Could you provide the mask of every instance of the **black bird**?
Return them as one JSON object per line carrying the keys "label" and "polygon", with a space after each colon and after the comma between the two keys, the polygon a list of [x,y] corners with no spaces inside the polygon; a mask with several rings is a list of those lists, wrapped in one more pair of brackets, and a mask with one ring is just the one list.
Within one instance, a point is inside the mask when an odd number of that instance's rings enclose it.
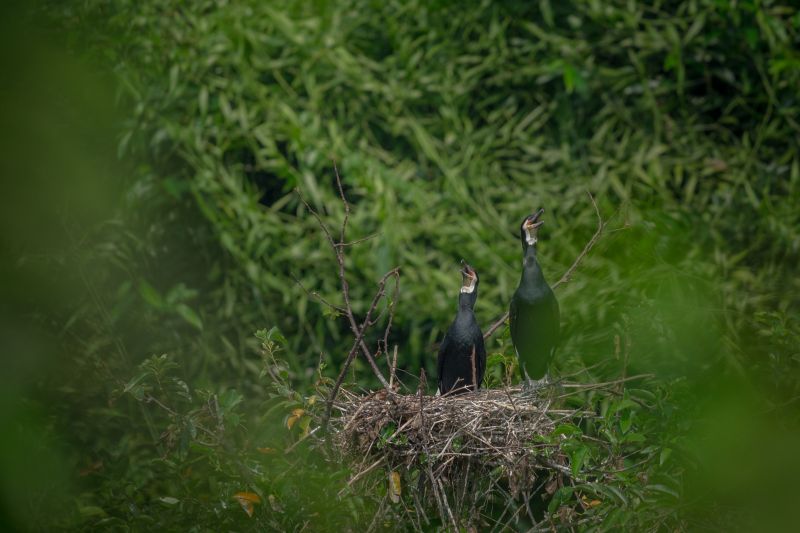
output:
{"label": "black bird", "polygon": [[545,222],[539,220],[544,208],[535,213],[526,217],[521,224],[520,235],[523,251],[523,269],[519,285],[512,298],[509,311],[511,336],[517,355],[523,380],[530,386],[535,385],[534,380],[545,384],[548,366],[553,357],[560,333],[560,317],[559,306],[551,288],[545,280],[537,258],[537,244],[539,227]]}
{"label": "black bird", "polygon": [[449,393],[456,394],[478,389],[483,379],[486,363],[486,355],[482,332],[476,320],[473,310],[478,294],[479,277],[477,273],[472,267],[462,260],[462,285],[459,296],[459,307],[455,319],[449,328],[439,348],[438,361],[438,388],[441,395]]}

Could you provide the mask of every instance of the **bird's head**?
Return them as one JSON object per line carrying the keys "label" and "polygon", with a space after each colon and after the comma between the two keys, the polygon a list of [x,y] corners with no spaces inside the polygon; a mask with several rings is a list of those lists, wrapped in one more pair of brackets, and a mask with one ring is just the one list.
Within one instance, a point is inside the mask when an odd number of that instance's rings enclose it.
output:
{"label": "bird's head", "polygon": [[539,229],[544,223],[544,221],[539,219],[544,212],[544,208],[540,208],[537,212],[527,216],[522,222],[520,229],[520,237],[524,247],[527,246],[535,246],[538,241],[538,233]]}
{"label": "bird's head", "polygon": [[462,258],[461,263],[462,285],[460,293],[473,293],[478,284],[479,280],[477,272],[467,263]]}

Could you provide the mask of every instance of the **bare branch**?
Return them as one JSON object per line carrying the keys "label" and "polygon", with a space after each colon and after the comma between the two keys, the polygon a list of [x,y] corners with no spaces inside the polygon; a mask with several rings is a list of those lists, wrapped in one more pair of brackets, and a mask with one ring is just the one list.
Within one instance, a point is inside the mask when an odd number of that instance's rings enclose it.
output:
{"label": "bare branch", "polygon": [[[585,257],[600,238],[606,225],[602,218],[597,204],[591,193],[586,191],[591,201],[598,219],[598,225],[597,230],[571,265],[558,281],[553,284],[552,289],[555,289],[561,285],[570,281],[572,275]],[[489,327],[484,333],[484,339],[488,338],[492,335],[505,323],[509,316],[507,311]]]}
{"label": "bare branch", "polygon": [[480,385],[477,381],[476,358],[476,348],[474,343],[472,347],[471,358],[471,366],[473,382],[473,391],[477,391]]}
{"label": "bare branch", "polygon": [[[385,274],[378,283],[378,289],[368,309],[361,326],[357,328],[357,332],[355,340],[336,381],[327,402],[325,415],[322,424],[324,434],[327,430],[327,425],[330,418],[334,402],[345,376],[347,371],[355,357],[361,344],[372,314],[376,308],[379,302],[385,295],[385,286],[388,278],[399,274],[398,268],[395,268]],[[367,359],[372,365],[377,377],[382,381],[387,391],[391,392],[391,388],[384,378],[371,357]]]}
{"label": "bare branch", "polygon": [[[389,299],[388,311],[389,315],[387,325],[384,332],[383,341],[383,345],[382,352],[388,355],[388,339],[393,323],[396,302],[399,296],[399,274],[395,276],[395,285],[390,301]],[[379,354],[381,352],[381,348],[379,344],[378,349]]]}
{"label": "bare branch", "polygon": [[577,268],[583,259],[596,243],[599,239],[605,227],[605,224],[600,213],[597,203],[591,193],[587,191],[587,193],[591,201],[598,219],[598,226],[593,236],[587,243],[581,253],[578,255],[573,263],[560,279],[551,287],[554,289],[570,280],[573,273]]}
{"label": "bare branch", "polygon": [[398,345],[394,345],[393,357],[390,369],[390,376],[389,383],[391,388],[393,387],[396,376],[397,365]]}
{"label": "bare branch", "polygon": [[338,189],[345,210],[345,214],[340,231],[340,246],[345,242],[345,235],[350,213],[350,207],[343,190],[343,187],[335,160],[332,160]]}
{"label": "bare branch", "polygon": [[[318,213],[309,204],[297,187],[295,190],[305,207],[315,218],[323,231],[333,250],[337,261],[339,278],[341,286],[344,305],[342,312],[347,317],[351,331],[355,337],[359,338],[359,347],[376,376],[383,386],[388,389],[388,383],[375,362],[374,358],[361,333],[352,309],[349,292],[349,285],[346,277],[345,258],[344,254],[346,227],[349,220],[350,208],[345,195],[337,167],[334,161],[334,166],[338,190],[345,209],[345,216],[341,225],[339,242],[335,241],[331,232]],[[365,322],[363,327],[367,326],[370,322]]]}
{"label": "bare branch", "polygon": [[338,243],[337,246],[342,247],[353,246],[372,239],[381,235],[380,231],[379,233],[375,233],[362,238],[357,239],[353,241],[347,242]]}
{"label": "bare branch", "polygon": [[319,226],[324,232],[330,244],[336,252],[337,246],[329,229],[320,216],[316,210],[311,207],[302,194],[298,187],[293,190],[298,196],[308,211],[314,216],[317,221]]}
{"label": "bare branch", "polygon": [[315,291],[309,291],[302,283],[297,277],[290,273],[290,275],[299,287],[310,297],[315,299],[332,310],[338,313],[344,314],[346,311],[343,307],[333,304],[328,301],[318,293]]}
{"label": "bare branch", "polygon": [[493,321],[492,325],[483,333],[484,339],[488,339],[492,335],[505,323],[509,316],[509,312],[505,312],[501,317],[494,322]]}

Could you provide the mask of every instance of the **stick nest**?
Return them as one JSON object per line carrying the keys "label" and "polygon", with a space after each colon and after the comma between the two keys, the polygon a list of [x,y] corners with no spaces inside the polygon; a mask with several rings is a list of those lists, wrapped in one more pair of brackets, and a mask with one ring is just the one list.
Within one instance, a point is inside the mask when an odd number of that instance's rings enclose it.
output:
{"label": "stick nest", "polygon": [[[392,471],[416,472],[418,487],[433,491],[444,515],[453,514],[447,507],[442,480],[446,481],[450,489],[461,486],[465,497],[476,488],[469,485],[477,479],[501,484],[513,496],[534,492],[532,481],[555,479],[554,474],[569,474],[566,458],[550,436],[560,421],[582,416],[579,411],[556,408],[555,390],[536,391],[514,388],[492,389],[451,396],[401,395],[382,391],[364,396],[343,390],[333,407],[340,415],[331,420],[334,444],[347,455],[359,458],[362,464],[351,483],[382,464]],[[538,486],[553,492],[557,487],[543,487],[544,483]]]}

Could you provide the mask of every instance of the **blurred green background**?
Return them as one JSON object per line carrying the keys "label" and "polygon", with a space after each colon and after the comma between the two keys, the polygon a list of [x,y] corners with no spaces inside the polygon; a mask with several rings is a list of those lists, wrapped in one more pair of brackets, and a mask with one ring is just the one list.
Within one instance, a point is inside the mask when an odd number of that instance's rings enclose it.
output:
{"label": "blurred green background", "polygon": [[[356,314],[365,312],[381,274],[397,265],[402,275],[390,345],[398,345],[402,377],[414,390],[420,367],[434,375],[435,347],[454,314],[462,257],[481,273],[477,318],[486,327],[504,312],[519,277],[518,223],[541,205],[547,209],[539,256],[551,284],[567,269],[596,229],[596,217],[586,191],[592,192],[609,227],[569,283],[559,288],[563,338],[552,374],[599,381],[646,372],[655,376],[641,387],[652,401],[633,405],[621,431],[637,430],[625,474],[608,480],[624,497],[584,511],[609,528],[684,530],[733,527],[762,531],[788,528],[799,474],[800,307],[800,10],[790,2],[709,0],[650,2],[248,1],[88,0],[72,2],[5,3],[0,9],[0,125],[0,336],[5,369],[0,380],[0,520],[7,529],[278,530],[362,528],[370,524],[381,495],[342,492],[349,470],[302,446],[283,453],[309,426],[285,427],[292,409],[313,409],[315,382],[336,375],[352,341],[348,325],[306,294],[294,279],[333,302],[341,301],[335,261],[322,233],[292,191],[296,186],[334,227],[344,214],[335,192],[334,159],[353,207],[349,239],[378,235],[348,250],[348,275]],[[367,390],[378,384],[360,359],[348,379]],[[486,345],[498,361],[512,349],[502,331]],[[252,518],[233,496],[239,491],[259,495]],[[407,528],[399,512],[387,513],[382,529]],[[381,339],[386,316],[367,337],[372,347]]]}

